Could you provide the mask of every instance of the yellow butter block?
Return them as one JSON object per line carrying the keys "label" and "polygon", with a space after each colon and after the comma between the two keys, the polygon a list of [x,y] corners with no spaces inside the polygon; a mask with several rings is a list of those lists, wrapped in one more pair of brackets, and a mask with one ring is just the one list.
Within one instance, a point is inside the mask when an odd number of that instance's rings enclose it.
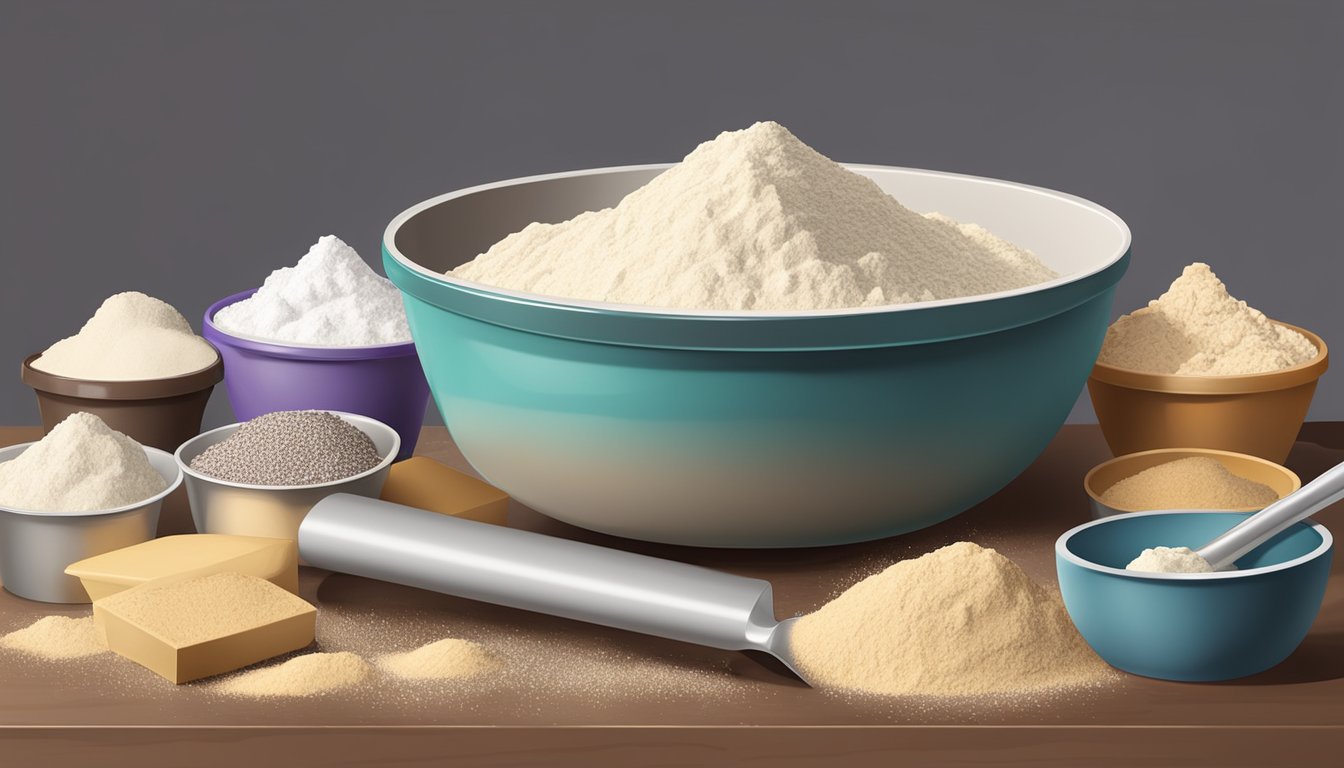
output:
{"label": "yellow butter block", "polygon": [[295,595],[261,578],[233,572],[221,572],[201,576],[171,577],[130,588],[93,603],[95,617],[104,630],[109,649],[178,684],[231,671],[310,645],[315,637],[316,608]]}
{"label": "yellow butter block", "polygon": [[477,521],[501,525],[506,523],[509,495],[485,482],[446,466],[440,462],[427,457],[414,457],[392,465],[380,497],[386,501]]}
{"label": "yellow butter block", "polygon": [[78,561],[67,567],[65,572],[80,579],[91,600],[96,601],[137,585],[161,578],[194,574],[199,575],[227,571],[249,574],[265,579],[290,592],[298,592],[298,557],[296,543],[291,540],[212,534],[185,534],[159,538]]}

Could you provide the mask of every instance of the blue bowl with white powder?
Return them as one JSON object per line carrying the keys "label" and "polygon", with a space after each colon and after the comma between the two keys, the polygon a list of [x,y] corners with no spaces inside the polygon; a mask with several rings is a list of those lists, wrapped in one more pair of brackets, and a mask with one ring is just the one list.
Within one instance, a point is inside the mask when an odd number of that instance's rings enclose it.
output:
{"label": "blue bowl with white powder", "polygon": [[1320,610],[1330,574],[1333,540],[1327,528],[1309,521],[1296,524],[1236,561],[1236,570],[1212,573],[1155,573],[1124,570],[1126,565],[1146,548],[1161,546],[1198,548],[1254,513],[1178,510],[1122,514],[1083,524],[1061,535],[1056,543],[1056,562],[1060,588],[1067,610],[1084,639],[1108,664],[1132,674],[1175,681],[1200,682],[1234,679],[1258,673],[1281,663],[1301,644]]}
{"label": "blue bowl with white powder", "polygon": [[958,299],[852,309],[805,311],[682,310],[578,300],[505,289],[444,274],[534,221],[555,222],[613,205],[669,167],[658,165],[590,170],[498,182],[442,195],[409,208],[390,223],[383,241],[385,271],[404,294],[410,326],[433,395],[458,446],[476,470],[524,504],[562,521],[619,536],[685,545],[724,547],[788,547],[830,545],[880,538],[923,528],[963,512],[1002,488],[1037,457],[1063,423],[1094,364],[1110,317],[1113,290],[1129,264],[1130,231],[1118,217],[1096,204],[1059,192],[990,179],[902,168],[849,166],[916,211],[937,211],[979,225],[1033,252],[1062,276],[1030,287]]}

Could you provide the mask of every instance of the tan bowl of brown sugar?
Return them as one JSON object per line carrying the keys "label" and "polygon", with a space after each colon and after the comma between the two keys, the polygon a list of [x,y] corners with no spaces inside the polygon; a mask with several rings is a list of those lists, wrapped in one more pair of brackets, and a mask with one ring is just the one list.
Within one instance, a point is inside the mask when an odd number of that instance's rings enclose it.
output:
{"label": "tan bowl of brown sugar", "polygon": [[[1256,456],[1233,452],[1209,449],[1174,448],[1150,450],[1119,456],[1098,465],[1088,472],[1084,479],[1084,488],[1089,497],[1094,516],[1098,518],[1125,513],[1180,508],[1188,508],[1183,500],[1175,500],[1169,505],[1132,508],[1103,500],[1106,492],[1119,482],[1137,475],[1145,470],[1186,458],[1204,457],[1216,460],[1231,474],[1269,487],[1279,499],[1301,488],[1301,480],[1294,472],[1278,464]],[[1260,506],[1228,507],[1219,511],[1247,512],[1260,510]]]}
{"label": "tan bowl of brown sugar", "polygon": [[1328,368],[1328,351],[1324,340],[1303,328],[1273,321],[1306,337],[1319,351],[1313,359],[1299,365],[1266,373],[1214,376],[1154,374],[1097,363],[1088,381],[1088,391],[1101,428],[1112,453],[1118,456],[1160,448],[1206,448],[1254,455],[1279,463],[1285,461],[1310,407],[1318,379]]}

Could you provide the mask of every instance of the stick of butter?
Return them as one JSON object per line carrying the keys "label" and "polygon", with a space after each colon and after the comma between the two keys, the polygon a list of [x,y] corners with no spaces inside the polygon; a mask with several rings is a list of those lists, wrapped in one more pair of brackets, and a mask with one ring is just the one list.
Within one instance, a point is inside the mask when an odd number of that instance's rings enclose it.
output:
{"label": "stick of butter", "polygon": [[94,602],[95,619],[104,628],[109,649],[178,684],[231,671],[310,645],[315,637],[316,608],[297,596],[259,577],[231,572],[220,572],[201,576],[173,577],[145,583]]}
{"label": "stick of butter", "polygon": [[182,534],[155,539],[81,560],[68,566],[64,572],[80,579],[91,600],[96,601],[154,579],[192,574],[203,575],[225,571],[244,573],[263,578],[293,593],[298,593],[298,560],[296,543],[291,540],[212,534]]}
{"label": "stick of butter", "polygon": [[440,462],[427,457],[414,457],[392,465],[381,493],[382,500],[466,519],[501,525],[506,523],[509,496],[502,491],[476,478],[448,467]]}

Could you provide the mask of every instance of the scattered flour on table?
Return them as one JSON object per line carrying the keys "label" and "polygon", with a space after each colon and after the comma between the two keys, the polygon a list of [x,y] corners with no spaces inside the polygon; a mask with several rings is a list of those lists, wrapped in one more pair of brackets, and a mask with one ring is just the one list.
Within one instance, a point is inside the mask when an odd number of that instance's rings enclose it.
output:
{"label": "scattered flour on table", "polygon": [[294,266],[275,270],[253,296],[220,309],[213,318],[214,324],[224,331],[268,340],[326,346],[363,346],[405,342],[411,339],[400,292],[390,281],[374,272],[352,248],[335,236],[323,236]]}
{"label": "scattered flour on table", "polygon": [[793,651],[805,675],[818,686],[884,695],[947,696],[1009,695],[1096,684],[1112,674],[1078,634],[1057,594],[1033,582],[1018,566],[994,550],[961,541],[912,560],[901,561],[851,587],[833,601],[797,622],[792,635]]}
{"label": "scattered flour on table", "polygon": [[108,297],[76,335],[61,340],[52,345],[31,363],[34,369],[57,375],[88,380],[113,381],[158,379],[183,375],[207,368],[216,362],[218,355],[210,344],[194,333],[186,319],[172,306],[158,299],[139,292],[124,292]]}
{"label": "scattered flour on table", "polygon": [[482,646],[470,641],[454,638],[446,638],[406,652],[387,655],[379,658],[376,662],[381,670],[399,678],[424,680],[441,680],[473,677],[496,670],[501,666],[499,659]]}
{"label": "scattered flour on table", "polygon": [[80,412],[66,417],[43,438],[12,459],[0,464],[0,505],[24,510],[74,512],[112,509],[148,499],[164,490],[169,484],[150,463],[142,446],[131,438],[110,428],[96,415]]}
{"label": "scattered flour on table", "polygon": [[1213,570],[1206,560],[1188,547],[1170,547],[1160,546],[1145,550],[1126,566],[1125,570],[1162,573],[1209,573]]}
{"label": "scattered flour on table", "polygon": [[294,657],[280,664],[251,670],[221,681],[216,690],[229,695],[248,697],[303,697],[323,694],[360,684],[370,675],[372,668],[362,657],[350,652],[314,653]]}
{"label": "scattered flour on table", "polygon": [[1265,506],[1278,499],[1278,494],[1268,486],[1232,473],[1219,461],[1211,457],[1195,456],[1164,463],[1144,470],[1117,482],[1101,494],[1101,502],[1119,509],[1137,511],[1160,509],[1233,509]]}
{"label": "scattered flour on table", "polygon": [[21,652],[49,660],[63,660],[87,657],[107,652],[108,648],[102,632],[91,616],[76,618],[57,615],[43,617],[27,627],[9,633],[0,638],[0,647]]}
{"label": "scattered flour on table", "polygon": [[1107,365],[1155,374],[1174,375],[1245,375],[1285,369],[1314,359],[1318,352],[1315,346],[1300,333],[1272,323],[1264,314],[1232,296],[1207,264],[1196,262],[1186,267],[1168,290],[1146,307],[1121,317],[1109,327],[1098,360]]}
{"label": "scattered flour on table", "polygon": [[1031,254],[974,225],[909,210],[874,183],[817,153],[776,122],[762,122],[740,131],[722,133],[610,209],[585,213],[560,224],[533,223],[448,274],[484,284],[553,296],[651,306],[722,310],[806,310],[888,305],[977,295],[1024,287],[1053,279],[1058,275]]}

